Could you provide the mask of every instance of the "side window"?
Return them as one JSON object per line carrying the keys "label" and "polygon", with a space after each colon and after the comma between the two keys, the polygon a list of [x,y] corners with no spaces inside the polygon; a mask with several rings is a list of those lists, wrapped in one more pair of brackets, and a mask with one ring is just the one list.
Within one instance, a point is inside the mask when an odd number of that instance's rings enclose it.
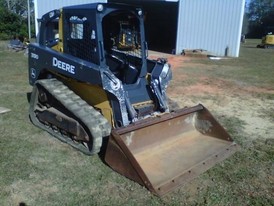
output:
{"label": "side window", "polygon": [[57,44],[59,39],[59,32],[58,34],[59,30],[58,21],[59,19],[57,18],[52,21],[48,22],[46,26],[46,30],[45,35],[46,33],[45,40],[45,44],[46,46],[51,47]]}
{"label": "side window", "polygon": [[87,18],[85,17],[81,18],[77,16],[71,16],[69,20],[70,22],[70,38],[75,39],[83,39],[84,37],[84,24],[87,20]]}
{"label": "side window", "polygon": [[67,52],[72,55],[81,59],[92,62],[98,64],[99,61],[97,45],[97,38],[96,33],[95,26],[93,26],[87,17],[83,15],[74,15],[66,17],[66,22],[68,30],[66,38],[67,46]]}

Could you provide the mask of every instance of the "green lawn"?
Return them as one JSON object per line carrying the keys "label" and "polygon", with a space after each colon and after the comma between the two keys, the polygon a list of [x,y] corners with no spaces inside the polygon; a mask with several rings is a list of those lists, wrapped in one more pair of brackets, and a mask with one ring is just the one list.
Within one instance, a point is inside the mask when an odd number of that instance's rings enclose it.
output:
{"label": "green lawn", "polygon": [[[0,205],[18,205],[22,203],[30,205],[173,205],[274,205],[274,133],[270,139],[256,139],[246,144],[247,135],[242,132],[244,123],[237,119],[223,117],[222,123],[241,146],[241,150],[228,159],[197,178],[171,193],[161,199],[149,193],[146,189],[111,170],[97,155],[91,157],[83,154],[64,144],[32,125],[29,120],[28,111],[27,93],[32,90],[28,83],[27,58],[23,52],[13,52],[6,49],[6,42],[0,42],[0,107],[8,107],[11,111],[0,116]],[[196,73],[203,76],[203,72],[213,77],[224,78],[232,82],[240,82],[244,84],[274,90],[274,50],[255,49],[258,40],[247,40],[246,44],[241,47],[241,54],[239,58],[217,61],[196,59],[190,60],[194,66],[185,70],[186,74],[192,75]],[[259,98],[269,98],[274,100],[273,96],[263,94]]]}

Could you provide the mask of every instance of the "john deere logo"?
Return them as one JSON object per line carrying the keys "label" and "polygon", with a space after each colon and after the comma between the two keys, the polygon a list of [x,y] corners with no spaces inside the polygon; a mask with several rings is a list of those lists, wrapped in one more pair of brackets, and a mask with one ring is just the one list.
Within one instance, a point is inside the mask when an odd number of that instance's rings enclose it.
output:
{"label": "john deere logo", "polygon": [[31,78],[35,79],[36,77],[36,70],[33,68],[31,68]]}
{"label": "john deere logo", "polygon": [[75,66],[62,61],[57,59],[56,57],[53,57],[52,65],[55,67],[59,68],[59,69],[63,70],[72,74],[75,74]]}

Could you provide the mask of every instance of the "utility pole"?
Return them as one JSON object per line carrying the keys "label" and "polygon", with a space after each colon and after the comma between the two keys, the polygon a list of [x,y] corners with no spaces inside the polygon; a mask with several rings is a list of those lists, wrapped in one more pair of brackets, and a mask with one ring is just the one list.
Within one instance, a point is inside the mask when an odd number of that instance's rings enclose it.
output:
{"label": "utility pole", "polygon": [[29,41],[31,38],[31,28],[30,15],[30,0],[27,1],[28,7],[28,31]]}

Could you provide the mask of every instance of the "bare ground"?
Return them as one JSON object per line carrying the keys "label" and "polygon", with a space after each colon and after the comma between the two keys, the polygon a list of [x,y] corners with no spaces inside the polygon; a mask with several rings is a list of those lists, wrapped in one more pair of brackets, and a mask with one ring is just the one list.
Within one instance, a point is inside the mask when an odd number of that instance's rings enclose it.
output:
{"label": "bare ground", "polygon": [[[274,95],[274,89],[247,85],[243,82],[237,81],[233,81],[220,78],[216,78],[208,76],[203,76],[195,73],[195,77],[185,73],[183,69],[191,65],[192,67],[196,65],[188,60],[194,57],[178,56],[167,56],[168,62],[172,65],[173,75],[173,81],[168,90],[169,97],[178,103],[182,107],[190,107],[200,103],[215,113],[219,114],[220,116],[233,117],[240,119],[244,126],[243,131],[248,134],[251,140],[255,138],[274,138],[274,120],[267,116],[268,111],[273,113],[274,103],[273,98],[260,98],[260,95]],[[187,82],[194,78],[196,78],[196,82]],[[196,58],[206,58],[206,56],[202,55]],[[198,63],[197,66],[201,66]]]}

